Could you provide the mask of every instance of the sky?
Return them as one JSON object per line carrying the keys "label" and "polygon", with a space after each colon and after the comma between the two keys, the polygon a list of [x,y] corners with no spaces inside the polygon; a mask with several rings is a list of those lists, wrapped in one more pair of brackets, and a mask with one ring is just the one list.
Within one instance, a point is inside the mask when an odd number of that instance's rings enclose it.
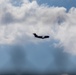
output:
{"label": "sky", "polygon": [[[5,72],[14,71],[18,71],[20,70],[22,72],[30,72],[49,73],[61,73],[61,75],[65,73],[65,74],[69,75],[71,73],[75,73],[76,69],[76,30],[76,4],[76,0],[0,0],[0,72],[7,71]],[[34,37],[32,33],[36,33],[43,36],[45,35],[49,35],[50,37],[51,38],[45,39],[39,39]]]}

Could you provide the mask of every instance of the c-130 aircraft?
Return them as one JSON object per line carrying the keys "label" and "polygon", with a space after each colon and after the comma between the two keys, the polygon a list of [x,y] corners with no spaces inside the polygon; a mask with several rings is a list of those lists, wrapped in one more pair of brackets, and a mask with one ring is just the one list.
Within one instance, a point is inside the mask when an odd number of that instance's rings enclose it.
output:
{"label": "c-130 aircraft", "polygon": [[49,38],[49,36],[39,36],[35,33],[32,34],[37,38],[44,39]]}

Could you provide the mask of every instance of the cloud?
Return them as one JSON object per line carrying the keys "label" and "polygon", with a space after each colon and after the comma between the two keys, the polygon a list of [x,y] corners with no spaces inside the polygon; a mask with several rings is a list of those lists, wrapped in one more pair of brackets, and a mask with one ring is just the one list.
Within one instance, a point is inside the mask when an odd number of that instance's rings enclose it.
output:
{"label": "cloud", "polygon": [[[43,42],[50,41],[53,39],[53,40],[57,40],[60,42],[57,45],[57,46],[62,47],[64,47],[64,51],[67,52],[74,54],[76,54],[76,29],[75,31],[76,27],[76,15],[75,17],[76,13],[76,8],[72,7],[68,12],[66,11],[67,9],[63,7],[49,7],[46,5],[38,5],[37,1],[35,0],[34,0],[31,2],[27,0],[23,0],[19,2],[19,4],[18,6],[16,0],[15,2],[10,0],[1,0],[0,3],[0,44],[17,44],[21,43],[24,44],[22,43],[37,42],[35,43],[39,42]],[[33,33],[35,32],[40,35],[45,35],[43,34],[50,35],[50,39],[45,40],[35,39],[32,34]]]}

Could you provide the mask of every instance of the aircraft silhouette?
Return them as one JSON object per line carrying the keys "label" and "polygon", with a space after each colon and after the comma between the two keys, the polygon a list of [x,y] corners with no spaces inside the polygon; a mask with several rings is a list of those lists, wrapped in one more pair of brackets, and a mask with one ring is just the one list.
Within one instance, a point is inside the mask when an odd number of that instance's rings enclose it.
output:
{"label": "aircraft silhouette", "polygon": [[48,38],[50,37],[48,36],[39,36],[35,33],[32,34],[37,38],[43,39]]}

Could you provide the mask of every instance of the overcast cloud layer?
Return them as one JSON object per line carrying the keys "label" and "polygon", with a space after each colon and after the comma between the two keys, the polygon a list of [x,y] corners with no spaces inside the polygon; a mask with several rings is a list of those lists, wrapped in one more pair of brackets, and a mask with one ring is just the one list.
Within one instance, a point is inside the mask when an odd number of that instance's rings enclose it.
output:
{"label": "overcast cloud layer", "polygon": [[[0,0],[0,44],[17,44],[22,43],[22,44],[26,43],[25,44],[30,42],[35,43],[39,43],[53,40],[57,40],[60,42],[56,44],[55,43],[56,47],[63,47],[65,52],[72,53],[72,54],[76,54],[76,8],[72,7],[68,12],[66,11],[67,9],[63,7],[49,7],[45,5],[41,5],[41,6],[35,1],[29,2],[28,0],[20,1],[20,4],[17,6],[16,6],[9,0]],[[50,35],[50,39],[45,40],[35,39],[33,35],[32,36],[32,32],[33,34],[34,32],[38,34],[39,35]]]}

